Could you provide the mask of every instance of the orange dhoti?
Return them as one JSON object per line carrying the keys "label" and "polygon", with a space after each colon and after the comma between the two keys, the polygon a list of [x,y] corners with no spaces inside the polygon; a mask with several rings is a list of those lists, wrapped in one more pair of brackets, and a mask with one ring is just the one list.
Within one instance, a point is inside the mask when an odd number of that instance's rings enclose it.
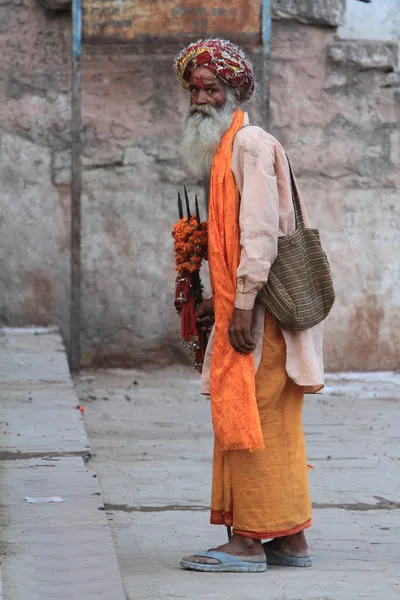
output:
{"label": "orange dhoti", "polygon": [[215,444],[214,450],[211,523],[233,526],[233,532],[254,539],[266,539],[298,533],[311,525],[311,512],[305,443],[302,422],[303,390],[290,379],[286,372],[286,348],[283,336],[277,324],[267,314],[265,324],[262,359],[256,376],[256,394],[265,447],[262,451],[236,450],[221,452]]}

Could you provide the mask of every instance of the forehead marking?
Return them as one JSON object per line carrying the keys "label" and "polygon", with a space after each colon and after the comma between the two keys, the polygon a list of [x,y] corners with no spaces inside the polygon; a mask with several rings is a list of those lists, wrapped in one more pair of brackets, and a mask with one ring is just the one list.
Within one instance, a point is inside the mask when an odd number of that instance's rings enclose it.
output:
{"label": "forehead marking", "polygon": [[202,89],[205,87],[212,85],[217,83],[218,81],[217,77],[210,76],[212,77],[192,77],[190,81],[191,84]]}

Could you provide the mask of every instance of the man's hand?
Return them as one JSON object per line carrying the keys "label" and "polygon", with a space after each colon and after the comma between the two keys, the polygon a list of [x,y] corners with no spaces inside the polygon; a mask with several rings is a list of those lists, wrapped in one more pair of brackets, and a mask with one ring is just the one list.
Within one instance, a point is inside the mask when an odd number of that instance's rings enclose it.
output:
{"label": "man's hand", "polygon": [[253,310],[245,310],[234,308],[234,310],[228,330],[230,342],[235,351],[245,354],[249,354],[256,348],[251,336],[251,327],[253,319]]}
{"label": "man's hand", "polygon": [[215,321],[213,304],[212,299],[204,299],[199,305],[196,311],[196,320],[200,327],[200,330],[208,333],[211,332],[213,326]]}

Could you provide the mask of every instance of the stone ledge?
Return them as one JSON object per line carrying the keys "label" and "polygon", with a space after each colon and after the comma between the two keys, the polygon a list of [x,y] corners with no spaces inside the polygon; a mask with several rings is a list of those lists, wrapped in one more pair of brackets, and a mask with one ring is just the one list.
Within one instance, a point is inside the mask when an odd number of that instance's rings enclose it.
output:
{"label": "stone ledge", "polygon": [[351,65],[361,70],[375,69],[387,72],[391,72],[395,70],[398,64],[398,44],[394,42],[362,41],[337,41],[328,48],[328,59],[339,65]]}
{"label": "stone ledge", "polygon": [[346,0],[272,0],[272,18],[279,19],[289,19],[308,24],[316,24],[334,27],[337,27],[343,23],[346,6]]}

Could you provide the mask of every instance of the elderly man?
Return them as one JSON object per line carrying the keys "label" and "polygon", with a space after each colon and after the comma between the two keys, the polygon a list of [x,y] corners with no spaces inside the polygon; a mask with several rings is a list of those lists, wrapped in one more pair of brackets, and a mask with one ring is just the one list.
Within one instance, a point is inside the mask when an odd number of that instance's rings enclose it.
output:
{"label": "elderly man", "polygon": [[[242,50],[227,40],[209,39],[190,44],[176,59],[175,70],[182,85],[190,94],[190,107],[183,131],[182,154],[187,166],[196,177],[211,176],[209,199],[208,250],[213,298],[199,306],[198,318],[215,317],[215,323],[207,349],[201,381],[202,393],[210,394],[215,437],[211,513],[211,523],[233,527],[233,534],[229,542],[211,550],[184,557],[180,565],[186,569],[199,571],[254,572],[265,571],[268,564],[303,567],[312,566],[304,531],[312,524],[305,445],[302,424],[302,409],[304,393],[316,392],[323,387],[322,331],[320,326],[304,331],[281,330],[256,297],[268,279],[270,267],[276,257],[278,236],[288,235],[296,229],[292,200],[289,166],[285,152],[279,142],[261,128],[249,125],[248,116],[238,107],[253,95],[255,84],[253,69]],[[303,204],[302,208],[307,225],[307,215]]]}

